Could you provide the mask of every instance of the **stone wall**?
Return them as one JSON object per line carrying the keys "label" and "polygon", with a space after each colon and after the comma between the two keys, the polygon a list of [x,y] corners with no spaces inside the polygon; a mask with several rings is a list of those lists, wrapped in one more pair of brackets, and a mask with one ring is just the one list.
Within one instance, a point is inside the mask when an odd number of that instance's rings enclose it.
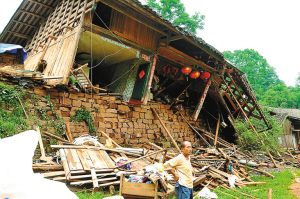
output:
{"label": "stone wall", "polygon": [[[71,116],[75,116],[77,110],[84,106],[93,114],[95,122],[94,124],[97,129],[97,135],[102,143],[105,143],[106,138],[102,136],[100,132],[102,131],[106,133],[120,145],[140,146],[148,142],[153,142],[157,143],[164,142],[170,145],[170,140],[157,118],[155,118],[151,110],[151,107],[156,109],[160,117],[171,133],[174,139],[179,143],[184,140],[195,142],[195,135],[188,125],[170,109],[169,111],[170,105],[165,105],[160,102],[149,102],[148,105],[137,105],[129,104],[123,101],[119,97],[113,96],[101,96],[82,93],[70,93],[53,89],[46,89],[40,86],[38,86],[33,89],[27,89],[27,93],[34,93],[40,96],[40,100],[36,106],[47,107],[45,96],[49,94],[53,103],[57,105],[56,112],[62,116],[65,121],[69,123],[71,132],[74,138],[89,133],[89,128],[85,122],[71,122]],[[196,122],[191,121],[192,110],[185,108],[182,112],[191,123],[206,129],[206,123],[201,118]],[[52,111],[48,109],[47,115],[53,115]],[[28,107],[33,111],[33,104]]]}

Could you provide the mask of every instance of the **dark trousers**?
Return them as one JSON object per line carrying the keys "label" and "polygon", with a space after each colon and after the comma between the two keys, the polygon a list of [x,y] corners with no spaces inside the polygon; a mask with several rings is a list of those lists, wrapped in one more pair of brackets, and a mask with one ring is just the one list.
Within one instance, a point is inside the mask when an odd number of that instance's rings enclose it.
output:
{"label": "dark trousers", "polygon": [[192,188],[188,188],[184,186],[181,185],[177,182],[175,185],[175,192],[177,199],[193,199],[193,190]]}

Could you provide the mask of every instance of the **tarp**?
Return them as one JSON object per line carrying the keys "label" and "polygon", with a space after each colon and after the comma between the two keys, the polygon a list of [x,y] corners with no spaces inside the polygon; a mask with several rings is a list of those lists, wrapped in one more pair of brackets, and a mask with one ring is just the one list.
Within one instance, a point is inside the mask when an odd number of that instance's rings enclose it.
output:
{"label": "tarp", "polygon": [[20,64],[23,64],[27,56],[27,52],[24,50],[22,46],[18,45],[10,44],[6,44],[0,43],[0,53],[4,53],[6,52],[8,53],[17,54],[17,50],[19,49],[23,49],[21,51],[21,57]]}
{"label": "tarp", "polygon": [[19,134],[8,138],[0,139],[0,158],[1,162],[0,167],[0,199],[52,199],[78,199],[78,197],[68,189],[64,183],[54,181],[43,178],[42,174],[37,174],[33,173],[32,164],[32,158],[34,154],[35,149],[37,145],[40,134],[38,132],[31,130]]}

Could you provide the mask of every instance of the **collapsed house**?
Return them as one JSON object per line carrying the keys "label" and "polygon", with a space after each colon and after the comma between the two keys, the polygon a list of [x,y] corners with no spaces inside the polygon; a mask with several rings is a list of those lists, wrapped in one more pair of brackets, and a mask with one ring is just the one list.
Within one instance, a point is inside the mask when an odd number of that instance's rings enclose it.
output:
{"label": "collapsed house", "polygon": [[284,108],[268,107],[271,116],[275,117],[278,123],[282,125],[284,130],[283,134],[279,137],[279,143],[283,148],[292,149],[298,149],[297,145],[299,144],[300,137],[299,132],[300,134],[300,113],[299,109]]}
{"label": "collapsed house", "polygon": [[[24,66],[25,72],[13,72],[7,68],[2,68],[1,73],[6,77],[23,76],[30,77],[32,71],[32,79],[44,80],[44,85],[35,87],[34,91],[43,95],[49,93],[58,105],[60,113],[68,123],[72,115],[78,107],[85,106],[91,110],[95,107],[100,108],[100,112],[95,119],[98,123],[99,130],[107,132],[121,144],[125,142],[125,137],[135,144],[149,141],[161,141],[160,136],[162,132],[155,121],[150,107],[156,107],[177,141],[188,140],[194,142],[198,140],[189,127],[184,128],[180,121],[171,108],[181,105],[188,120],[201,129],[211,132],[216,132],[217,124],[221,123],[219,135],[228,141],[233,142],[235,138],[233,120],[241,114],[241,107],[247,116],[265,120],[267,128],[270,127],[257,101],[249,83],[241,71],[236,68],[217,50],[204,41],[163,19],[146,6],[134,0],[108,1],[76,0],[57,1],[52,0],[45,3],[29,0],[22,3],[1,35],[0,42],[23,45],[28,53]],[[71,130],[75,137],[88,131],[82,126],[71,125]],[[78,82],[77,87],[71,86],[73,82]]]}
{"label": "collapsed house", "polygon": [[[168,147],[172,144],[178,149],[177,144],[185,140],[191,142],[195,147],[208,146],[232,147],[236,151],[231,143],[236,142],[234,120],[242,114],[247,118],[252,117],[264,121],[266,129],[271,128],[259,105],[249,82],[243,72],[234,66],[216,49],[200,38],[163,19],[148,7],[135,0],[49,0],[45,1],[24,0],[1,35],[0,42],[22,45],[28,53],[23,70],[17,69],[8,64],[0,68],[1,82],[12,84],[17,83],[25,87],[27,92],[42,96],[37,107],[48,107],[45,96],[49,95],[51,100],[56,106],[55,112],[63,117],[67,125],[68,144],[74,138],[91,133],[88,125],[84,122],[72,122],[71,117],[76,115],[76,111],[84,107],[94,115],[96,131],[92,134],[99,137],[100,144],[110,139],[117,145],[141,147],[150,142]],[[64,166],[64,170],[70,169],[72,174],[85,174],[93,158],[102,168],[97,175],[107,169],[112,172],[110,158],[105,166],[93,157],[108,157],[102,153],[90,155],[87,151],[82,156],[82,148],[77,148],[80,152],[71,147],[60,146],[62,159],[66,157],[68,162]],[[117,150],[109,154],[112,160],[123,156],[126,152]],[[67,174],[59,179],[67,180],[73,177]],[[53,110],[47,110],[46,115],[53,116]],[[110,181],[102,186],[116,184]],[[68,153],[77,159],[70,160]],[[207,165],[199,162],[193,166]],[[48,135],[53,136],[53,131],[49,130]],[[164,150],[158,146],[155,146],[158,150]],[[91,157],[87,161],[85,155]],[[86,164],[76,164],[81,162]]]}

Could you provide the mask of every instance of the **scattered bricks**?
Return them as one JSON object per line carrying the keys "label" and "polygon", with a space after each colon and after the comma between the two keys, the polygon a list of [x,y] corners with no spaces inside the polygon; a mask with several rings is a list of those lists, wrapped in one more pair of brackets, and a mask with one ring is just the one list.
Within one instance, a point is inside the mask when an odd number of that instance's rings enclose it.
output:
{"label": "scattered bricks", "polygon": [[117,109],[118,105],[114,103],[113,103],[109,105],[109,108],[112,109]]}
{"label": "scattered bricks", "polygon": [[150,127],[150,129],[153,129],[158,128],[157,124],[151,124]]}
{"label": "scattered bricks", "polygon": [[103,117],[95,117],[94,120],[99,122],[103,122]]}
{"label": "scattered bricks", "polygon": [[82,132],[84,130],[83,126],[79,125],[76,125],[75,128],[75,132]]}
{"label": "scattered bricks", "polygon": [[133,128],[128,128],[127,131],[128,134],[133,134]]}
{"label": "scattered bricks", "polygon": [[80,100],[73,100],[72,103],[73,106],[77,107],[81,107],[82,103]]}
{"label": "scattered bricks", "polygon": [[139,107],[134,107],[134,111],[139,112],[141,112],[143,110]]}
{"label": "scattered bricks", "polygon": [[135,128],[139,128],[139,124],[137,122],[133,122],[134,129]]}
{"label": "scattered bricks", "polygon": [[120,112],[129,112],[130,110],[131,109],[127,106],[122,105],[118,105],[117,108]]}
{"label": "scattered bricks", "polygon": [[140,141],[136,138],[134,139],[129,139],[129,143],[132,144],[136,144]]}
{"label": "scattered bricks", "polygon": [[135,134],[131,134],[131,139],[133,139],[137,138],[137,135]]}
{"label": "scattered bricks", "polygon": [[85,95],[85,93],[77,93],[77,96],[80,97],[84,97]]}
{"label": "scattered bricks", "polygon": [[116,105],[117,104],[121,104],[123,102],[120,100],[115,100]]}
{"label": "scattered bricks", "polygon": [[92,106],[93,108],[97,108],[99,110],[101,106],[98,104],[93,103]]}
{"label": "scattered bricks", "polygon": [[64,111],[69,111],[71,110],[65,107],[60,107],[59,110]]}
{"label": "scattered bricks", "polygon": [[108,133],[113,133],[115,132],[111,129],[106,129],[105,132]]}
{"label": "scattered bricks", "polygon": [[44,89],[40,89],[36,88],[34,89],[34,93],[42,96],[46,96],[47,94],[47,93]]}
{"label": "scattered bricks", "polygon": [[122,139],[118,139],[116,140],[117,144],[123,144],[124,143],[124,139],[120,138]]}
{"label": "scattered bricks", "polygon": [[115,130],[114,128],[115,133],[121,133],[121,129],[120,128],[116,128]]}
{"label": "scattered bricks", "polygon": [[133,127],[133,123],[131,122],[129,122],[127,123],[129,127]]}
{"label": "scattered bricks", "polygon": [[95,103],[96,103],[96,100],[94,99],[88,99],[88,102]]}
{"label": "scattered bricks", "polygon": [[106,123],[105,126],[105,128],[110,128],[111,130],[112,126],[110,123]]}
{"label": "scattered bricks", "polygon": [[127,123],[123,123],[122,126],[127,128],[128,127],[129,127]]}
{"label": "scattered bricks", "polygon": [[151,107],[146,105],[141,105],[142,110],[143,109],[150,110]]}
{"label": "scattered bricks", "polygon": [[107,113],[106,112],[105,117],[110,118],[117,118],[118,115],[114,113]]}
{"label": "scattered bricks", "polygon": [[57,110],[56,113],[60,115],[62,115],[61,111],[59,110]]}
{"label": "scattered bricks", "polygon": [[53,116],[53,112],[51,111],[47,111],[46,114],[50,116]]}
{"label": "scattered bricks", "polygon": [[50,97],[52,98],[53,97],[54,98],[59,96],[59,93],[57,92],[50,92]]}
{"label": "scattered bricks", "polygon": [[121,128],[121,132],[126,133],[128,132],[128,128]]}
{"label": "scattered bricks", "polygon": [[141,119],[137,119],[138,124],[139,123],[142,123],[144,121]]}
{"label": "scattered bricks", "polygon": [[99,127],[97,130],[97,132],[104,132],[105,130],[105,128]]}
{"label": "scattered bricks", "polygon": [[39,102],[38,105],[42,107],[46,107],[47,105],[47,103],[45,102]]}
{"label": "scattered bricks", "polygon": [[61,114],[62,117],[70,117],[70,112],[68,111],[69,112],[62,111]]}
{"label": "scattered bricks", "polygon": [[142,138],[146,138],[147,140],[148,136],[147,134],[146,134],[142,134]]}
{"label": "scattered bricks", "polygon": [[154,117],[151,111],[147,111],[145,114],[145,119],[154,119]]}
{"label": "scattered bricks", "polygon": [[148,139],[144,138],[140,138],[139,141],[139,143],[148,143],[150,141]]}
{"label": "scattered bricks", "polygon": [[140,113],[136,111],[133,111],[133,116],[131,117],[136,118],[140,118]]}
{"label": "scattered bricks", "polygon": [[[106,141],[106,137],[100,137],[100,143],[105,143]],[[101,133],[100,132],[100,134],[101,134]]]}
{"label": "scattered bricks", "polygon": [[161,138],[157,138],[153,141],[156,142],[161,142]]}
{"label": "scattered bricks", "polygon": [[106,112],[109,113],[117,113],[117,110],[115,109],[106,109]]}
{"label": "scattered bricks", "polygon": [[90,102],[82,102],[82,106],[84,106],[88,108],[91,108],[92,106]]}
{"label": "scattered bricks", "polygon": [[140,118],[143,118],[141,119],[145,118],[145,113],[140,113]]}
{"label": "scattered bricks", "polygon": [[155,139],[157,137],[153,134],[148,134],[148,138]]}
{"label": "scattered bricks", "polygon": [[154,134],[156,132],[153,130],[149,129],[148,131],[147,129],[147,134]]}
{"label": "scattered bricks", "polygon": [[94,126],[98,128],[99,126],[99,122],[94,122]]}
{"label": "scattered bricks", "polygon": [[111,126],[112,129],[117,129],[119,125],[117,124],[119,123],[111,123],[112,128]]}
{"label": "scattered bricks", "polygon": [[118,119],[125,119],[126,117],[126,115],[122,115],[118,114]]}
{"label": "scattered bricks", "polygon": [[73,93],[70,93],[69,98],[74,99],[78,99],[78,95]]}
{"label": "scattered bricks", "polygon": [[121,134],[120,133],[116,133],[118,134],[115,134],[115,138],[117,139],[121,138]]}
{"label": "scattered bricks", "polygon": [[136,136],[137,138],[141,138],[142,136],[142,134],[141,133],[137,133]]}
{"label": "scattered bricks", "polygon": [[150,129],[150,128],[149,124],[146,124],[145,127],[146,129]]}
{"label": "scattered bricks", "polygon": [[142,123],[139,123],[139,128],[145,129],[146,125]]}
{"label": "scattered bricks", "polygon": [[133,112],[131,111],[127,112],[126,112],[125,116],[126,114],[126,118],[132,119],[133,117]]}
{"label": "scattered bricks", "polygon": [[103,101],[98,99],[96,99],[96,103],[98,104],[102,104]]}

